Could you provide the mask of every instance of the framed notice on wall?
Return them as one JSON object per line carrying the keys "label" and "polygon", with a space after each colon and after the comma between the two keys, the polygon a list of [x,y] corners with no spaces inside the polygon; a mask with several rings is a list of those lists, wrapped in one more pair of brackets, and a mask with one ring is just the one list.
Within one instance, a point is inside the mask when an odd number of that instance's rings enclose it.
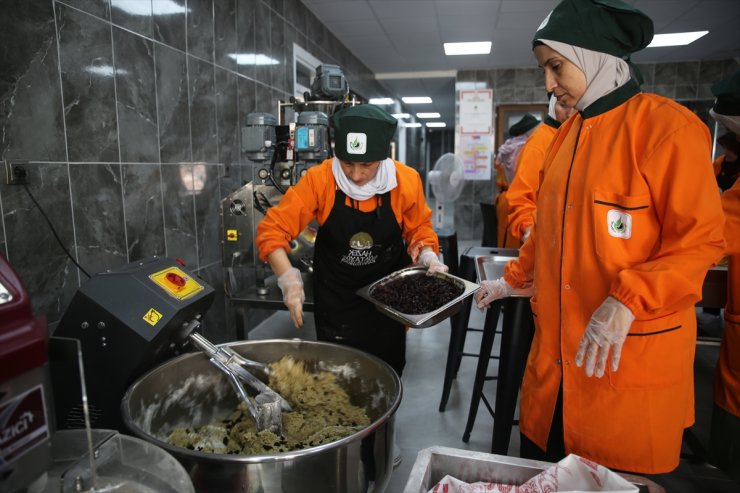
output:
{"label": "framed notice on wall", "polygon": [[492,89],[481,89],[479,90],[464,90],[460,91],[459,125],[461,134],[491,134],[493,130],[493,118]]}

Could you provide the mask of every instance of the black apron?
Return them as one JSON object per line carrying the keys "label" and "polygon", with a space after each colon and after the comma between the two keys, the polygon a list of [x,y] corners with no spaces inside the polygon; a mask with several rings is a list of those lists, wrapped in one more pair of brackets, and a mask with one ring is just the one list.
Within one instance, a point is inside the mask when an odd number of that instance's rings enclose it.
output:
{"label": "black apron", "polygon": [[360,212],[357,202],[352,199],[352,207],[345,205],[346,194],[337,188],[333,207],[325,223],[319,228],[315,242],[314,259],[314,315],[318,340],[348,345],[375,355],[389,364],[401,376],[405,362],[406,327],[381,313],[372,304],[356,295],[357,290],[393,272],[409,265],[411,261],[406,251],[401,229],[392,210],[390,192],[375,197],[379,204],[373,212]]}

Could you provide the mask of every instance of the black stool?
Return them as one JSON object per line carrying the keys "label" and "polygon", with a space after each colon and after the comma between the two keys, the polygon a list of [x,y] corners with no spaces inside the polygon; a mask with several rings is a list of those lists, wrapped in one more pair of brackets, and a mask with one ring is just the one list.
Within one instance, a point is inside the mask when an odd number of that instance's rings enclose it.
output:
{"label": "black stool", "polygon": [[440,248],[440,252],[442,255],[444,264],[448,266],[450,274],[458,276],[459,271],[458,248],[456,231],[448,234],[444,233],[437,233]]}
{"label": "black stool", "polygon": [[[519,422],[514,417],[519,392],[534,332],[534,322],[528,297],[509,297],[492,303],[486,316],[483,335],[468,418],[463,438],[463,442],[468,442],[475,420],[481,398],[494,419],[491,453],[507,455],[513,425]],[[494,410],[483,393],[483,383],[493,377],[487,377],[488,363],[493,346],[495,331],[501,306],[503,309],[500,356]]]}
{"label": "black stool", "polygon": [[[444,412],[448,401],[452,382],[456,377],[463,356],[479,357],[479,354],[465,353],[464,348],[467,330],[482,331],[482,329],[472,329],[468,326],[473,297],[468,297],[464,302],[460,311],[451,317],[451,329],[442,395],[439,407],[439,412]],[[477,282],[475,263],[475,258],[479,256],[485,256],[500,255],[513,257],[518,255],[518,250],[510,249],[483,247],[468,247],[461,255],[458,276],[472,282]]]}

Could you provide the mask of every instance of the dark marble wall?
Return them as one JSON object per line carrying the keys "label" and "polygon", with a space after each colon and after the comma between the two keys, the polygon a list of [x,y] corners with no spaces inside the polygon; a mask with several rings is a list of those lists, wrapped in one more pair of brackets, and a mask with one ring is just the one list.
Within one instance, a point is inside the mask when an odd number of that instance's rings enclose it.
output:
{"label": "dark marble wall", "polygon": [[[297,0],[0,0],[0,160],[27,160],[30,194],[21,186],[9,186],[0,178],[0,253],[7,257],[28,287],[36,313],[45,314],[53,330],[78,287],[86,279],[63,249],[91,274],[154,255],[181,259],[218,292],[205,321],[206,335],[218,342],[235,339],[235,316],[223,286],[219,205],[221,198],[253,178],[253,164],[239,154],[239,126],[251,111],[277,112],[277,99],[286,100],[293,92],[293,42],[325,62],[341,65],[353,91],[367,98],[382,95],[370,72]],[[280,62],[274,65],[236,65],[234,53],[261,53]],[[239,325],[248,328],[267,316],[264,311],[246,310]]]}
{"label": "dark marble wall", "polygon": [[[713,121],[708,114],[713,98],[710,88],[713,83],[732,74],[740,68],[740,59],[711,60],[675,63],[638,64],[644,80],[642,91],[653,92],[675,100],[694,110],[700,118],[708,124],[713,126]],[[530,104],[547,102],[542,71],[536,68],[519,68],[515,69],[482,70],[458,72],[457,83],[468,86],[473,82],[478,89],[489,88],[493,89],[494,109],[500,104]],[[479,241],[482,236],[482,220],[479,202],[493,202],[496,193],[493,181],[466,181],[464,190],[455,204],[455,224],[459,241]]]}

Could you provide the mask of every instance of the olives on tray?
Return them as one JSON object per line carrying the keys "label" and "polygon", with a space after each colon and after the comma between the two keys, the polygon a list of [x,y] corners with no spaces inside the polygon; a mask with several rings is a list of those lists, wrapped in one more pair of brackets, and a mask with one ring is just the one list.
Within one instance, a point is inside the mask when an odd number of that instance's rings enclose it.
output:
{"label": "olives on tray", "polygon": [[459,296],[463,293],[464,288],[441,277],[423,275],[411,276],[403,276],[391,279],[374,287],[371,293],[372,298],[402,313],[414,315],[429,313],[445,305]]}

